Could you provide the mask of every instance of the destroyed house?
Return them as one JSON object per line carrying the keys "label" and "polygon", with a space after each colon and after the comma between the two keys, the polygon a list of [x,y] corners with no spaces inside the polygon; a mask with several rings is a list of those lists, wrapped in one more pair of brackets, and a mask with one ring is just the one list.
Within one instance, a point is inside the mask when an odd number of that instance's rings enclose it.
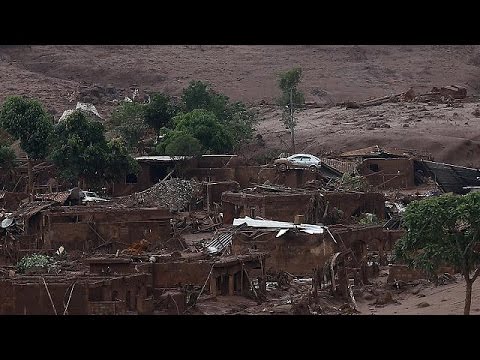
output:
{"label": "destroyed house", "polygon": [[296,189],[288,189],[284,190],[275,188],[271,191],[263,186],[258,186],[254,189],[246,189],[241,192],[223,192],[222,197],[222,204],[224,223],[231,224],[234,218],[238,218],[248,216],[252,218],[259,217],[266,219],[285,221],[293,221],[296,215],[303,215],[306,223],[320,223],[327,224],[351,221],[351,216],[359,216],[363,213],[373,213],[380,219],[384,218],[385,199],[383,194],[378,193],[311,191]]}
{"label": "destroyed house", "polygon": [[357,170],[360,175],[364,176],[369,184],[379,189],[407,189],[415,186],[414,175],[414,163],[412,159],[402,158],[366,158],[357,168]]}
{"label": "destroyed house", "polygon": [[53,250],[63,246],[68,250],[76,250],[89,251],[102,248],[114,250],[126,248],[132,243],[145,240],[152,244],[167,241],[171,235],[171,216],[168,209],[160,208],[120,208],[96,206],[63,206],[51,207],[55,202],[34,202],[21,212],[16,212],[15,216],[23,225],[23,235],[28,237],[28,246],[24,243],[23,248]]}
{"label": "destroyed house", "polygon": [[135,314],[144,314],[151,313],[152,303],[151,295],[146,291],[150,275],[144,273],[119,276],[73,275],[17,275],[12,278],[0,277],[0,314],[5,315],[104,315]]}
{"label": "destroyed house", "polygon": [[375,252],[379,258],[379,263],[386,264],[386,254],[391,251],[395,242],[404,233],[400,231],[386,231],[379,225],[335,225],[326,227],[304,224],[296,226],[292,223],[283,225],[279,222],[269,220],[235,219],[236,223],[247,222],[248,226],[234,233],[232,240],[232,253],[244,253],[250,251],[262,251],[270,254],[266,273],[276,273],[284,271],[299,276],[307,276],[312,273],[314,269],[321,268],[328,262],[335,253],[351,253],[357,263],[359,273],[365,280],[366,276],[367,256],[368,252]]}
{"label": "destroyed house", "polygon": [[213,257],[207,257],[201,254],[187,254],[178,257],[164,256],[156,256],[156,262],[152,264],[153,287],[155,292],[192,285],[200,287],[204,287],[204,292],[214,296],[219,295],[246,295],[250,293],[252,285],[252,281],[257,278],[262,287],[264,287],[266,262],[268,254],[260,252],[253,252],[248,254]]}
{"label": "destroyed house", "polygon": [[164,178],[172,171],[178,163],[186,161],[188,157],[178,156],[143,156],[135,158],[140,167],[138,174],[126,174],[123,182],[117,182],[113,184],[112,193],[113,196],[121,196],[128,195],[132,193],[142,191],[154,185]]}
{"label": "destroyed house", "polygon": [[169,176],[178,177],[187,179],[196,178],[197,180],[209,182],[227,181],[231,181],[235,180],[235,170],[232,166],[236,155],[203,155],[199,157],[175,156],[141,156],[135,158],[141,168],[138,174],[127,174],[122,182],[118,182],[114,183],[111,191],[114,196],[122,196],[127,195],[144,190],[151,187]]}

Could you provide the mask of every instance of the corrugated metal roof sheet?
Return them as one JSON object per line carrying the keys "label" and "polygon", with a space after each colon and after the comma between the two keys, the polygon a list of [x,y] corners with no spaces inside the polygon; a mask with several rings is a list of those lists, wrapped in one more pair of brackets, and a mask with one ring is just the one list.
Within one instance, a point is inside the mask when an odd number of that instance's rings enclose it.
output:
{"label": "corrugated metal roof sheet", "polygon": [[452,192],[460,194],[463,194],[467,192],[463,187],[472,186],[480,186],[480,170],[478,169],[459,166],[429,161],[421,161],[420,163],[424,165],[431,174],[431,175],[444,192]]}
{"label": "corrugated metal roof sheet", "polygon": [[326,228],[325,226],[310,224],[303,224],[295,225],[295,223],[278,221],[268,220],[253,219],[249,217],[243,218],[237,218],[233,220],[233,225],[236,226],[240,225],[245,224],[250,227],[261,228],[286,229],[297,229],[301,231],[305,232],[309,234],[322,234]]}
{"label": "corrugated metal roof sheet", "polygon": [[136,157],[135,160],[143,162],[169,162],[182,160],[192,158],[188,156],[139,156],[141,157]]}
{"label": "corrugated metal roof sheet", "polygon": [[232,230],[227,232],[223,232],[214,237],[212,240],[205,244],[206,252],[212,254],[216,254],[221,252],[231,244],[234,233],[242,228],[246,227],[246,224],[241,224],[243,225],[238,226]]}

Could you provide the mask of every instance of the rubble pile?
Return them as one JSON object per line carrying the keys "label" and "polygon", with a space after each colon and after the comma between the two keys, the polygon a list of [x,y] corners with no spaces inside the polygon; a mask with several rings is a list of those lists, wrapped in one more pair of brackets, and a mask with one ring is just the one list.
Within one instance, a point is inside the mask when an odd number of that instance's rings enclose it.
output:
{"label": "rubble pile", "polygon": [[194,205],[203,198],[202,195],[202,184],[194,181],[192,181],[173,178],[158,183],[146,190],[123,197],[118,198],[115,200],[116,204],[126,207],[166,207],[173,211],[180,211],[188,209],[190,205]]}
{"label": "rubble pile", "polygon": [[212,232],[223,226],[223,221],[220,214],[215,214],[204,211],[197,211],[195,212],[180,212],[175,215],[173,224],[174,222],[175,229],[182,233],[188,229],[191,233]]}

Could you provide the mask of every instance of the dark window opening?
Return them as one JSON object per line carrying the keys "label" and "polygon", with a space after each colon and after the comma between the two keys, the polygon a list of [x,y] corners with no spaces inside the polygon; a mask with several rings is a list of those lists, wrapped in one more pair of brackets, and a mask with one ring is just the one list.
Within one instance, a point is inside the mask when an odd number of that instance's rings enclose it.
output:
{"label": "dark window opening", "polygon": [[379,171],[379,167],[378,164],[369,164],[369,169],[375,172],[378,172]]}
{"label": "dark window opening", "polygon": [[138,179],[137,175],[133,174],[127,174],[126,177],[126,183],[129,184],[133,184],[138,183]]}

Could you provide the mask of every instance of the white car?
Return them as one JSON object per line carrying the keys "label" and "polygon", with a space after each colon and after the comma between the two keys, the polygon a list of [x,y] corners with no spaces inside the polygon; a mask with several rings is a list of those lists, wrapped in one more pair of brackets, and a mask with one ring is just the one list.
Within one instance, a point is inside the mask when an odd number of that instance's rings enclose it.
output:
{"label": "white car", "polygon": [[280,158],[275,160],[273,165],[277,166],[280,171],[285,171],[289,168],[307,168],[313,171],[317,171],[321,166],[321,160],[317,157],[313,155],[309,154],[295,154],[285,158]]}
{"label": "white car", "polygon": [[98,202],[107,201],[109,200],[99,197],[97,193],[89,191],[81,191],[80,198],[81,196],[82,203],[89,202]]}

